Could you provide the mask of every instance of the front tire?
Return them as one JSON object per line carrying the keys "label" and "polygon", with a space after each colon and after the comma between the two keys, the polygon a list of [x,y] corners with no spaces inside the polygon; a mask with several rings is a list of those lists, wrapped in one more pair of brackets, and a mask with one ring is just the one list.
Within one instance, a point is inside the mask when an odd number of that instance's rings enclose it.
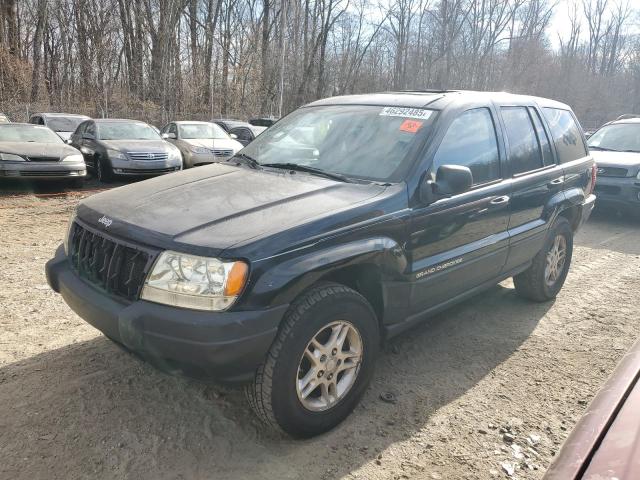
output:
{"label": "front tire", "polygon": [[380,337],[376,316],[370,304],[357,292],[345,286],[337,284],[325,284],[309,290],[295,301],[285,316],[280,330],[269,351],[263,364],[258,368],[253,383],[247,387],[247,397],[252,408],[259,418],[269,425],[278,428],[295,437],[309,437],[328,431],[346,418],[359,402],[371,379],[379,349]]}
{"label": "front tire", "polygon": [[513,277],[516,292],[523,297],[539,302],[544,302],[554,299],[561,289],[566,279],[571,263],[573,247],[573,232],[567,219],[561,216],[557,218],[550,230],[548,237],[539,253],[535,256],[531,266],[525,271]]}
{"label": "front tire", "polygon": [[96,175],[99,182],[105,183],[109,183],[113,180],[113,176],[114,176],[111,164],[109,160],[102,157],[96,157],[95,161]]}

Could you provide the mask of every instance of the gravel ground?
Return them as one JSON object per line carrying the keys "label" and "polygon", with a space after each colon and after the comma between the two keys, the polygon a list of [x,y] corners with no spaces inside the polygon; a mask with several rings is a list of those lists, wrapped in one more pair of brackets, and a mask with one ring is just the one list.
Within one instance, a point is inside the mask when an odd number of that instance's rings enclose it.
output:
{"label": "gravel ground", "polygon": [[[15,185],[0,185],[0,228],[2,241],[0,283],[0,479],[134,478],[139,479],[271,478],[286,479],[440,479],[507,478],[506,469],[515,468],[512,478],[539,479],[598,389],[640,332],[640,224],[605,212],[592,218],[577,237],[573,263],[566,285],[554,303],[533,304],[516,297],[510,280],[436,317],[388,345],[379,362],[375,377],[359,408],[336,430],[311,440],[295,441],[265,429],[252,415],[240,390],[169,376],[127,354],[81,320],[46,285],[44,265],[62,239],[71,207],[89,191],[54,197],[51,186],[38,198],[24,189],[16,194],[8,193]],[[391,392],[396,403],[383,402],[380,395]]]}

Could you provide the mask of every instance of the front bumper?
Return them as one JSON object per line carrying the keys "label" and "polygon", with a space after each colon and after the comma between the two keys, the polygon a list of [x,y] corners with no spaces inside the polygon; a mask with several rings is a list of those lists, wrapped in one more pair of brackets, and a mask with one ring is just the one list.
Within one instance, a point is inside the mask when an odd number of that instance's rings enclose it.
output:
{"label": "front bumper", "polygon": [[84,162],[78,163],[52,162],[0,162],[0,177],[7,178],[16,178],[49,179],[82,178],[86,176],[86,166]]}
{"label": "front bumper", "polygon": [[623,178],[613,177],[598,177],[596,184],[595,191],[598,197],[598,205],[606,205],[623,210],[627,210],[640,211],[640,180],[635,177],[627,177]]}
{"label": "front bumper", "polygon": [[71,268],[61,246],[53,259],[46,263],[47,280],[52,289],[61,294],[66,303],[83,319],[112,339],[162,370],[198,378],[211,379],[228,382],[238,382],[250,380],[258,366],[263,360],[277,332],[278,326],[288,306],[284,305],[259,311],[205,312],[172,307],[141,300],[128,303],[102,292],[78,276]]}
{"label": "front bumper", "polygon": [[118,175],[157,175],[180,170],[182,167],[182,162],[180,158],[163,160],[131,160],[111,159],[110,160],[114,173]]}
{"label": "front bumper", "polygon": [[212,153],[195,153],[191,151],[184,151],[182,152],[186,167],[187,166],[190,167],[226,161],[233,156],[233,154],[226,156],[215,155]]}

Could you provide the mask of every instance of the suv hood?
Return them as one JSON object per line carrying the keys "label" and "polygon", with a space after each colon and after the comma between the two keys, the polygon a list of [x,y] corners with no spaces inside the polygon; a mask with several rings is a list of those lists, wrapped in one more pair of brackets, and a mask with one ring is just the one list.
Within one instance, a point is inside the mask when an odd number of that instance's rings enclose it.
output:
{"label": "suv hood", "polygon": [[124,153],[135,152],[164,153],[168,151],[173,150],[173,146],[167,142],[161,139],[156,140],[100,140],[106,147],[120,151]]}
{"label": "suv hood", "polygon": [[[257,255],[265,256],[296,247],[296,243],[384,213],[382,209],[367,208],[357,209],[356,204],[365,205],[388,188],[374,184],[348,184],[302,173],[292,174],[286,171],[255,170],[226,163],[220,163],[168,175],[121,187],[89,197],[79,204],[77,215],[83,221],[100,231],[148,245],[205,255],[217,255],[231,247],[236,247],[236,254],[251,258]],[[287,240],[274,239],[278,234],[302,225],[306,226],[295,235],[288,235]],[[97,222],[103,215],[112,221]],[[254,248],[241,248],[251,244]]]}
{"label": "suv hood", "polygon": [[591,154],[595,160],[598,166],[623,167],[627,168],[640,166],[640,153],[634,152],[621,152],[605,151],[591,150]]}
{"label": "suv hood", "polygon": [[25,156],[40,157],[55,157],[62,158],[68,156],[68,155],[79,154],[79,151],[73,147],[62,143],[47,143],[25,142],[0,142],[0,152]]}

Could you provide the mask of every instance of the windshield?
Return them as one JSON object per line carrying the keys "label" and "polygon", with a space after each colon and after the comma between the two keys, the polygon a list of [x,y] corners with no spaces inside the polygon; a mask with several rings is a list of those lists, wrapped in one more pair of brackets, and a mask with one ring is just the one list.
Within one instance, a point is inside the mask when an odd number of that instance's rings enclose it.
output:
{"label": "windshield", "polygon": [[155,130],[145,123],[131,122],[109,122],[97,124],[98,138],[102,140],[159,140],[161,139],[159,135]]}
{"label": "windshield", "polygon": [[180,139],[227,139],[229,138],[225,131],[219,126],[215,124],[197,124],[181,124],[178,126]]}
{"label": "windshield", "polygon": [[265,131],[241,151],[262,164],[278,164],[293,163],[347,176],[382,181],[400,181],[409,163],[408,153],[418,137],[424,137],[434,119],[433,110],[411,108],[353,105],[300,108]]}
{"label": "windshield", "polygon": [[58,116],[54,117],[46,117],[46,123],[49,128],[54,131],[69,132],[74,132],[79,124],[88,119],[88,117],[61,117]]}
{"label": "windshield", "polygon": [[588,143],[590,148],[620,151],[629,151],[640,152],[640,123],[624,123],[620,124],[614,124],[603,127],[589,138]]}
{"label": "windshield", "polygon": [[56,144],[63,143],[60,137],[47,127],[23,125],[16,125],[9,124],[0,126],[0,142],[24,142],[47,143]]}

